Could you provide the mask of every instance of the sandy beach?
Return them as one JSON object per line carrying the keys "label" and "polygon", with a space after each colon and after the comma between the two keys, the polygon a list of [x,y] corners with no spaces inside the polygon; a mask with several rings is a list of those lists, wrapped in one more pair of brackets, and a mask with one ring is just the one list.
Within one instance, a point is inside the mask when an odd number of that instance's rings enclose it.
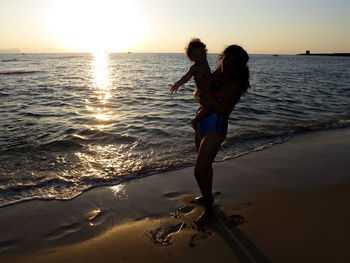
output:
{"label": "sandy beach", "polygon": [[190,202],[199,192],[192,174],[193,167],[154,175],[111,187],[95,188],[70,201],[29,201],[1,208],[0,219],[0,262],[188,262],[350,262],[350,256],[347,252],[350,247],[350,215],[348,207],[350,199],[350,128],[312,132],[296,135],[284,143],[234,159],[215,163],[214,168],[214,185],[216,218],[207,226],[199,227],[193,222],[201,214],[203,208]]}

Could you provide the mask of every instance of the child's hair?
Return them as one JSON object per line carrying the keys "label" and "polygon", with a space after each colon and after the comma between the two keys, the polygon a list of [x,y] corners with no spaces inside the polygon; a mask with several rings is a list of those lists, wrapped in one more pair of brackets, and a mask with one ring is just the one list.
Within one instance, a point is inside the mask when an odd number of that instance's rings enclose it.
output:
{"label": "child's hair", "polygon": [[191,56],[193,51],[193,49],[198,48],[203,48],[207,53],[207,49],[205,44],[198,38],[192,38],[190,42],[186,45],[185,49],[187,57],[191,60],[192,60]]}

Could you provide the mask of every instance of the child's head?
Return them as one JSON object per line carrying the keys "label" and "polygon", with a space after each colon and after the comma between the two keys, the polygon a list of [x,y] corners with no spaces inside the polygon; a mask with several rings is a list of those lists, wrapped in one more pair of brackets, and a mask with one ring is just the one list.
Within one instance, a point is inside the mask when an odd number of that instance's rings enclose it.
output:
{"label": "child's head", "polygon": [[192,61],[196,62],[200,62],[198,60],[205,58],[206,60],[206,56],[207,52],[206,46],[201,40],[197,38],[193,38],[187,45],[185,48],[187,57]]}

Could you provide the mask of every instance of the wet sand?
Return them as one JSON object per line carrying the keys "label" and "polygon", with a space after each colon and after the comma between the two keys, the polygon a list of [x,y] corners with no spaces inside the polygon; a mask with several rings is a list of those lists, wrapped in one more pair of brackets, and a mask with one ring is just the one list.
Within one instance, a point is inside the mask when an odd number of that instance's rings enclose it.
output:
{"label": "wet sand", "polygon": [[216,203],[215,209],[217,217],[205,227],[199,227],[193,222],[201,214],[203,207],[188,202],[199,193],[192,175],[193,167],[155,175],[114,187],[105,187],[93,189],[70,201],[32,201],[1,208],[0,221],[0,262],[180,262],[350,262],[350,256],[347,252],[350,244],[350,214],[347,208],[350,200],[350,129],[338,129],[298,135],[284,143],[228,161],[214,164],[214,188]]}

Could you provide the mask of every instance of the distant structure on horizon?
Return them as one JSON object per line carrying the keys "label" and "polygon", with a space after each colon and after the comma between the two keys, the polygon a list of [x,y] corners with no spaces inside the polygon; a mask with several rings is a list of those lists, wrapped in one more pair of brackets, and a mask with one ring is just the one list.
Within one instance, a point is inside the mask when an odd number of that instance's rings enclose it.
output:
{"label": "distant structure on horizon", "polygon": [[346,57],[350,56],[350,53],[316,53],[314,54],[309,51],[311,50],[305,50],[307,51],[303,54],[297,54],[299,55],[314,56],[342,56]]}
{"label": "distant structure on horizon", "polygon": [[13,48],[9,49],[0,49],[0,53],[21,53],[20,49],[16,48]]}

